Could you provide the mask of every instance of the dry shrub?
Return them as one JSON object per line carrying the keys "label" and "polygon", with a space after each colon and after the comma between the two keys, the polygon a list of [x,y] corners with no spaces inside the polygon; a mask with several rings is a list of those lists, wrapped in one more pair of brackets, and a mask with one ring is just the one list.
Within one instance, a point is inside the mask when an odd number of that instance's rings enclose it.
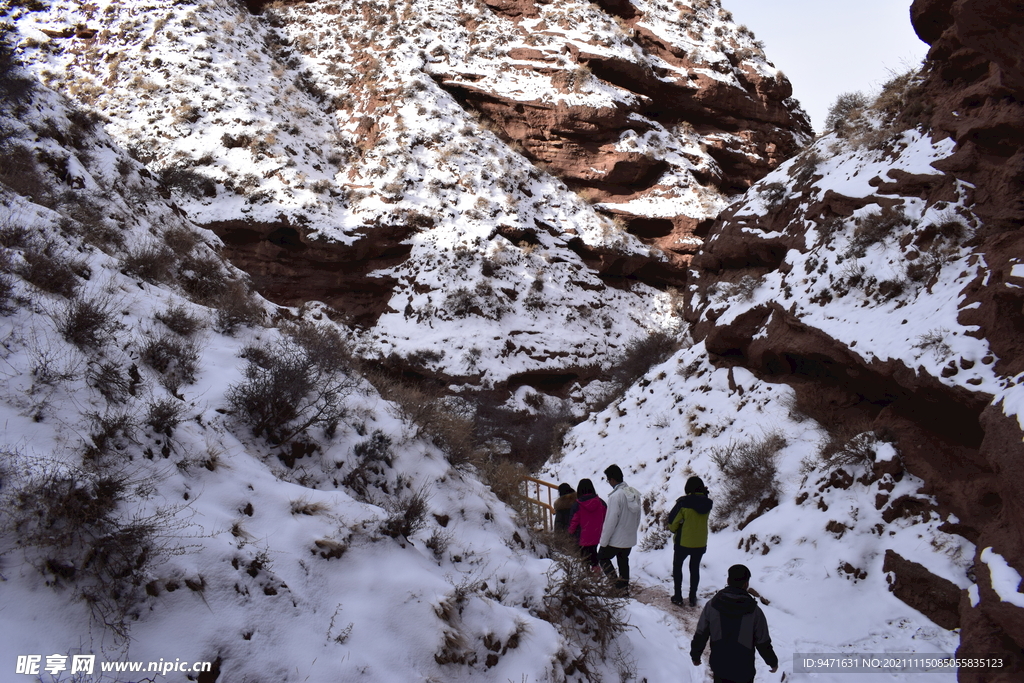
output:
{"label": "dry shrub", "polygon": [[156,314],[155,318],[174,332],[184,337],[187,337],[204,328],[205,325],[202,319],[193,315],[182,305],[168,307],[164,312]]}
{"label": "dry shrub", "polygon": [[381,534],[394,538],[403,537],[407,539],[412,535],[426,526],[426,517],[428,510],[428,497],[424,490],[415,490],[403,489],[395,495],[387,497],[384,502],[384,507],[389,513],[387,518],[383,520],[378,528]]}
{"label": "dry shrub", "polygon": [[353,446],[354,466],[341,482],[362,499],[367,499],[370,487],[376,487],[386,491],[387,485],[387,470],[392,467],[394,457],[391,438],[379,430],[375,430],[368,439]]}
{"label": "dry shrub", "polygon": [[165,231],[163,237],[165,243],[173,252],[179,256],[185,256],[189,254],[201,240],[200,235],[188,227],[182,226],[174,226]]}
{"label": "dry shrub", "polygon": [[454,535],[451,531],[447,531],[439,528],[435,528],[430,537],[423,543],[427,548],[431,550],[434,556],[438,560],[443,559],[449,548]]}
{"label": "dry shrub", "polygon": [[16,249],[26,246],[29,242],[30,232],[22,223],[16,222],[9,216],[0,223],[0,247],[11,249]]}
{"label": "dry shrub", "polygon": [[873,433],[867,432],[856,433],[857,427],[840,427],[829,431],[827,437],[821,446],[819,453],[819,459],[824,468],[831,470],[850,465],[869,465],[873,462],[878,439]]}
{"label": "dry shrub", "polygon": [[603,574],[592,572],[588,562],[584,562],[577,550],[551,546],[553,565],[548,574],[548,582],[545,592],[543,610],[537,615],[554,625],[564,639],[575,647],[575,658],[566,670],[567,675],[577,670],[589,678],[591,670],[598,661],[608,659],[610,654],[614,654],[615,640],[629,628],[625,613],[626,599],[612,594]]}
{"label": "dry shrub", "polygon": [[175,253],[165,245],[152,244],[130,251],[123,261],[123,272],[135,276],[152,283],[160,283],[169,281],[173,275],[176,263]]}
{"label": "dry shrub", "polygon": [[758,439],[731,443],[712,452],[711,458],[722,473],[722,487],[718,495],[719,519],[727,523],[729,519],[736,517],[777,497],[778,489],[776,458],[779,451],[786,446],[786,439],[779,432],[772,432]]}
{"label": "dry shrub", "polygon": [[186,407],[180,400],[168,398],[155,399],[148,407],[145,422],[158,434],[162,434],[168,437],[172,436],[174,430],[181,421]]}
{"label": "dry shrub", "polygon": [[98,474],[74,468],[53,465],[39,469],[35,474],[8,481],[3,497],[4,509],[9,523],[4,526],[31,566],[35,567],[53,588],[71,588],[75,598],[88,604],[95,619],[106,626],[122,641],[128,637],[129,625],[152,567],[168,555],[181,553],[183,549],[169,541],[183,525],[174,518],[178,510],[166,510],[146,515],[128,514],[124,509],[133,490],[144,485],[121,474]]}
{"label": "dry shrub", "polygon": [[[15,103],[20,103],[29,99],[34,87],[34,81],[26,76],[20,68],[20,62],[15,56],[12,44],[17,41],[16,35],[10,36],[14,33],[12,24],[5,24],[0,27],[0,99]],[[30,4],[37,5],[42,4],[33,0]],[[11,6],[20,4],[12,1]]]}
{"label": "dry shrub", "polygon": [[291,338],[272,345],[257,344],[246,347],[240,355],[249,362],[244,371],[245,380],[229,388],[226,395],[229,404],[239,418],[248,424],[256,436],[264,435],[273,444],[285,444],[315,426],[320,426],[329,434],[333,433],[345,411],[344,400],[355,388],[357,381],[346,363],[335,355],[308,348]]}
{"label": "dry shrub", "polygon": [[608,379],[616,384],[622,390],[626,389],[647,372],[653,366],[665,361],[676,351],[680,348],[680,341],[677,335],[671,331],[661,330],[656,330],[644,336],[636,338],[624,347],[619,360],[609,372]]}
{"label": "dry shrub", "polygon": [[94,413],[86,414],[91,423],[89,434],[90,444],[86,445],[85,458],[95,459],[115,451],[124,451],[130,446],[137,443],[135,436],[137,422],[133,413],[125,409],[109,410],[105,414]]}
{"label": "dry shrub", "polygon": [[216,184],[213,180],[189,168],[181,167],[170,167],[163,170],[160,174],[160,180],[166,186],[188,197],[199,199],[205,197],[216,197],[217,193]]}
{"label": "dry shrub", "polygon": [[49,182],[38,164],[33,150],[27,146],[19,143],[9,143],[0,148],[0,182],[7,186],[15,193],[34,199],[45,197],[50,189]]}
{"label": "dry shrub", "polygon": [[194,383],[199,368],[200,352],[198,345],[194,341],[170,334],[163,334],[156,337],[150,337],[140,351],[141,360],[161,374],[160,384],[175,394],[182,385]]}
{"label": "dry shrub", "polygon": [[12,302],[15,290],[15,283],[13,279],[5,273],[0,272],[0,315],[8,315],[16,309]]}
{"label": "dry shrub", "polygon": [[773,182],[757,186],[757,191],[761,196],[765,204],[770,210],[778,207],[784,202],[789,191],[786,185],[781,182]]}
{"label": "dry shrub", "polygon": [[399,415],[412,422],[439,448],[444,451],[450,463],[457,466],[467,464],[472,458],[476,449],[472,411],[463,403],[456,398],[444,396],[440,390],[425,383],[416,384],[382,371],[368,373],[367,378],[373,383],[383,398],[393,403]]}
{"label": "dry shrub", "polygon": [[863,111],[868,105],[867,97],[863,93],[857,92],[840,94],[829,110],[824,126],[824,130],[836,132],[841,137],[845,137],[851,130],[851,122],[861,118]]}
{"label": "dry shrub", "polygon": [[214,304],[217,309],[216,323],[218,331],[229,335],[234,333],[238,327],[243,325],[254,326],[261,324],[265,317],[265,311],[262,305],[244,283],[237,281],[231,281],[217,298]]}
{"label": "dry shrub", "polygon": [[20,275],[31,284],[44,291],[61,295],[69,298],[73,296],[80,285],[78,274],[88,274],[88,268],[84,263],[74,260],[63,254],[55,253],[54,247],[33,245],[26,249],[23,255],[26,264],[18,271]]}
{"label": "dry shrub", "polygon": [[223,264],[217,257],[211,254],[191,255],[182,259],[179,267],[178,280],[182,288],[190,298],[198,303],[205,304],[213,302],[227,290],[230,280],[230,276]]}
{"label": "dry shrub", "polygon": [[64,339],[82,350],[95,349],[103,345],[108,337],[120,326],[114,318],[111,302],[104,298],[76,298],[66,303],[57,315],[57,327]]}
{"label": "dry shrub", "polygon": [[528,517],[530,505],[526,501],[525,490],[523,484],[523,477],[529,476],[529,472],[522,464],[497,456],[492,456],[481,460],[478,464],[478,469],[482,480],[500,500],[519,513],[522,518]]}
{"label": "dry shrub", "polygon": [[102,360],[91,365],[87,373],[88,382],[104,396],[108,403],[123,403],[129,396],[134,394],[136,385],[131,379],[122,373],[120,365],[112,361]]}
{"label": "dry shrub", "polygon": [[573,417],[563,408],[556,409],[550,408],[542,409],[535,413],[514,410],[492,400],[481,399],[478,403],[475,424],[477,441],[481,443],[496,442],[507,444],[509,450],[508,457],[530,469],[535,469],[559,452],[565,435],[573,423]]}
{"label": "dry shrub", "polygon": [[854,233],[853,246],[861,252],[869,246],[883,240],[899,227],[911,223],[900,208],[884,207],[881,211],[862,217],[857,223]]}

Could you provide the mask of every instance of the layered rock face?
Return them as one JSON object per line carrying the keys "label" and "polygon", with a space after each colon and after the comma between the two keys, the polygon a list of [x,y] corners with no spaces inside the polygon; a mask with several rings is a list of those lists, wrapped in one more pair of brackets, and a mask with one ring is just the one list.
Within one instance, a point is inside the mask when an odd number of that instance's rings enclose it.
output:
{"label": "layered rock face", "polygon": [[7,9],[19,40],[18,55],[49,84],[108,119],[107,131],[163,179],[186,216],[219,234],[231,259],[250,273],[257,288],[275,303],[292,306],[320,300],[356,329],[366,355],[448,384],[513,390],[524,385],[548,394],[551,375],[572,378],[555,393],[581,392],[611,367],[637,333],[678,327],[666,286],[683,284],[687,265],[709,223],[733,195],[795,152],[811,132],[784,76],[767,61],[754,38],[715,2],[633,3],[478,3],[461,0],[250,2],[88,4],[61,1]]}
{"label": "layered rock face", "polygon": [[[796,390],[798,406],[840,436],[865,430],[895,441],[906,470],[921,477],[950,529],[975,546],[971,585],[953,609],[949,583],[895,557],[886,563],[896,595],[942,624],[961,626],[961,654],[999,653],[1016,659],[1013,669],[1001,672],[961,670],[962,681],[1012,681],[1024,671],[1018,657],[1024,644],[1024,608],[1014,572],[1024,575],[1024,506],[1019,487],[1024,451],[1019,381],[1024,365],[1021,342],[1024,325],[1024,206],[1021,202],[1024,173],[1024,81],[1019,48],[1022,18],[1016,3],[991,0],[915,1],[911,13],[918,35],[933,46],[921,74],[894,80],[869,110],[850,113],[855,123],[840,135],[830,135],[759,183],[713,227],[704,250],[693,260],[695,292],[686,314],[717,364],[742,365],[767,380],[786,382]],[[879,499],[884,513],[896,503]]]}

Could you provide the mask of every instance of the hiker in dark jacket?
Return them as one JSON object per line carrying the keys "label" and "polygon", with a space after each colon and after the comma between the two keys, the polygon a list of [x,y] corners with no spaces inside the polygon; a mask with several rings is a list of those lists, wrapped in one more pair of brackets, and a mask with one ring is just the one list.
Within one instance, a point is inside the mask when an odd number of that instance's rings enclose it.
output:
{"label": "hiker in dark jacket", "polygon": [[576,503],[577,497],[576,493],[568,483],[561,483],[558,488],[559,496],[553,504],[554,512],[554,530],[566,532],[571,521],[573,505]]}
{"label": "hiker in dark jacket", "polygon": [[671,599],[673,604],[682,605],[682,569],[685,558],[690,557],[689,566],[690,581],[689,590],[689,604],[694,607],[697,602],[697,592],[700,576],[700,562],[707,548],[708,530],[708,517],[712,507],[712,502],[708,497],[708,490],[699,477],[691,476],[686,482],[684,490],[686,495],[679,498],[669,515],[669,530],[674,533],[673,556],[673,575],[674,593]]}
{"label": "hiker in dark jacket", "polygon": [[598,565],[597,550],[601,535],[607,507],[603,500],[597,496],[595,487],[590,479],[580,479],[577,489],[577,501],[573,506],[572,518],[568,530],[570,534],[578,534],[578,540],[583,557],[590,562],[590,566],[595,569]]}
{"label": "hiker in dark jacket", "polygon": [[754,599],[747,591],[751,574],[748,568],[743,565],[734,565],[728,569],[728,586],[716,594],[703,609],[692,641],[690,655],[694,666],[699,666],[702,653],[709,639],[711,643],[710,666],[714,675],[714,683],[752,683],[755,675],[754,656],[755,648],[774,674],[778,667],[778,658],[772,647],[765,616]]}

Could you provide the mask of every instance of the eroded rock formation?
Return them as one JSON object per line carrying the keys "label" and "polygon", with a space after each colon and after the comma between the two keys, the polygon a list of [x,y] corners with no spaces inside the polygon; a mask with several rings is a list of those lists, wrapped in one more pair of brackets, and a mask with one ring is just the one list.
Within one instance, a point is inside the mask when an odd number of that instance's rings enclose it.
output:
{"label": "eroded rock formation", "polygon": [[[693,262],[696,292],[687,315],[717,364],[742,365],[767,380],[788,382],[796,390],[800,407],[824,424],[855,425],[896,440],[904,468],[925,480],[924,493],[934,496],[942,514],[956,516],[946,527],[976,545],[974,576],[980,600],[955,598],[956,588],[895,555],[886,559],[896,595],[947,628],[962,627],[960,654],[999,653],[1015,659],[1014,667],[1003,672],[961,670],[961,681],[1017,681],[1024,669],[1019,657],[1024,644],[1024,611],[999,595],[1020,587],[995,586],[981,552],[989,547],[1024,575],[1024,505],[1018,484],[1024,474],[1024,436],[1019,419],[1004,404],[1024,367],[1024,280],[1015,268],[1024,256],[1024,79],[1020,46],[1024,17],[1018,3],[989,0],[917,0],[911,12],[917,34],[932,45],[920,79],[900,90],[901,114],[878,129],[837,147],[847,191],[820,187],[823,144],[752,189],[747,201],[733,206],[712,228],[706,246]],[[885,333],[899,337],[901,325],[928,324],[903,307],[930,297],[940,300],[948,293],[963,333],[941,328],[906,340],[906,346],[934,344],[945,355],[955,333],[982,340],[986,351],[935,361],[923,353],[902,353],[872,345],[873,329],[844,335],[841,321],[858,315],[850,300],[879,311],[873,325],[894,327]],[[900,160],[934,146],[928,171]],[[918,125],[932,140],[902,133]],[[858,173],[867,173],[867,183],[855,184]],[[771,294],[757,297],[757,289],[766,285]]]}

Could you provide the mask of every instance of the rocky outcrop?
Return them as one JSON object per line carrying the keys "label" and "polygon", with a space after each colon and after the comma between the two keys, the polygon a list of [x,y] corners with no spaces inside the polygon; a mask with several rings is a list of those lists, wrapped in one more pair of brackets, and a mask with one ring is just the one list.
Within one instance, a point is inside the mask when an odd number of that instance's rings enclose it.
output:
{"label": "rocky outcrop", "polygon": [[286,219],[276,224],[240,221],[221,221],[205,225],[222,239],[225,246],[224,253],[232,263],[250,275],[256,288],[269,300],[282,305],[298,307],[309,301],[320,301],[336,309],[343,321],[363,329],[371,328],[387,309],[397,280],[377,272],[401,263],[412,250],[407,240],[416,231],[430,226],[430,218],[410,214],[405,225],[370,225],[351,244],[311,239],[305,226],[290,224]]}
{"label": "rocky outcrop", "polygon": [[907,560],[890,549],[886,551],[882,570],[890,573],[890,590],[904,602],[926,615],[933,621],[944,628],[951,630],[960,628],[960,613],[961,591],[955,584],[933,574],[920,564]]}
{"label": "rocky outcrop", "polygon": [[[707,3],[700,9],[684,5],[680,19],[689,29],[684,38],[666,28],[663,18],[651,16],[629,2],[606,2],[599,5],[616,18],[621,32],[587,37],[587,43],[548,23],[543,11],[529,2],[489,3],[490,7],[517,21],[521,31],[538,31],[546,42],[532,41],[539,46],[509,48],[507,70],[522,79],[546,82],[542,96],[507,89],[505,84],[482,79],[473,65],[445,63],[430,66],[433,77],[465,106],[484,115],[503,137],[623,223],[628,231],[666,256],[634,273],[659,285],[683,283],[690,258],[701,243],[701,228],[718,211],[711,200],[703,211],[671,212],[656,204],[663,196],[681,196],[686,185],[722,195],[739,193],[798,151],[811,134],[810,121],[791,98],[792,90],[785,76],[766,65],[751,35],[740,33],[716,3]],[[633,152],[622,143],[683,126],[694,146],[683,152],[651,145]],[[575,104],[599,93],[614,93],[608,103]],[[655,197],[652,205],[633,201]],[[715,50],[706,50],[708,41],[716,42]],[[540,16],[540,23],[524,21]]]}
{"label": "rocky outcrop", "polygon": [[[957,517],[945,526],[976,545],[977,604],[921,567],[894,555],[885,559],[895,595],[947,628],[961,627],[961,654],[992,652],[1017,657],[1024,646],[1024,611],[1003,600],[992,586],[980,552],[990,547],[1024,575],[1024,507],[1017,484],[1024,455],[1024,430],[1006,403],[1024,367],[1024,282],[1019,265],[1024,252],[1024,97],[1019,3],[990,0],[917,0],[910,13],[918,35],[933,46],[919,80],[887,96],[900,102],[900,113],[891,121],[880,107],[873,127],[832,143],[839,157],[829,163],[850,169],[821,184],[824,143],[752,188],[745,200],[728,209],[712,227],[704,248],[693,259],[695,293],[687,315],[717,365],[741,365],[766,380],[787,382],[796,390],[798,407],[824,424],[883,434],[896,442],[903,468],[925,480],[924,493],[935,497],[941,514]],[[843,319],[858,318],[857,306],[877,311],[874,324],[896,338],[907,328],[905,349],[936,343],[941,363],[928,354],[872,345],[875,331],[844,332]],[[960,671],[960,681],[1018,681],[1021,663],[1004,672]],[[937,329],[919,312],[932,305],[952,312],[961,330]],[[950,351],[953,333],[984,341],[978,352],[958,357]],[[910,153],[929,158],[929,164],[900,162]],[[932,139],[920,138],[903,134],[917,126]],[[915,313],[910,306],[933,300]],[[869,168],[865,181],[854,180]]]}

